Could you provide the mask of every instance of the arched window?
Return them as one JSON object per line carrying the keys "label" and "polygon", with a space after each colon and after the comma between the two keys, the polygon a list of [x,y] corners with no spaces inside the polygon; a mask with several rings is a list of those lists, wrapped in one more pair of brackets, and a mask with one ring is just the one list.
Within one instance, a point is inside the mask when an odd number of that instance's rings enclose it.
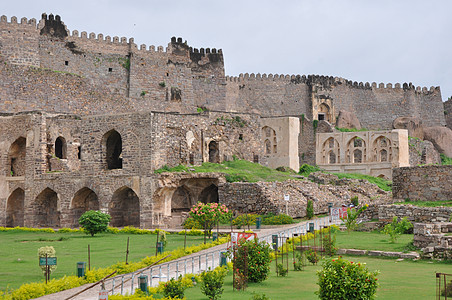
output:
{"label": "arched window", "polygon": [[26,160],[25,162],[26,154],[26,140],[24,137],[20,137],[12,144],[9,150],[8,156],[9,164],[8,176],[24,176],[26,168]]}
{"label": "arched window", "polygon": [[361,163],[366,162],[366,144],[364,140],[361,138],[356,136],[349,140],[347,144],[346,153],[346,162],[349,163]]}
{"label": "arched window", "polygon": [[262,128],[262,136],[264,140],[265,152],[268,155],[277,153],[277,139],[275,130],[270,127],[266,126]]}
{"label": "arched window", "polygon": [[378,138],[374,140],[373,147],[373,160],[376,162],[391,162],[392,160],[392,148],[390,139],[384,136],[379,136]]}
{"label": "arched window", "polygon": [[316,119],[320,120],[318,121],[325,120],[329,122],[331,121],[330,118],[330,108],[327,104],[323,103],[319,105],[318,116],[318,118]]}
{"label": "arched window", "polygon": [[333,164],[340,163],[340,147],[338,142],[335,138],[331,137],[330,137],[323,143],[321,152],[322,154],[322,160],[324,164]]}
{"label": "arched window", "polygon": [[123,161],[121,156],[122,150],[122,139],[120,134],[115,130],[111,130],[104,135],[103,139],[103,143],[105,147],[105,156],[107,165],[107,169],[111,170],[112,169],[122,169]]}
{"label": "arched window", "polygon": [[67,152],[67,147],[66,140],[62,137],[58,137],[55,142],[55,156],[58,158],[62,159],[66,159],[67,157],[66,150]]}

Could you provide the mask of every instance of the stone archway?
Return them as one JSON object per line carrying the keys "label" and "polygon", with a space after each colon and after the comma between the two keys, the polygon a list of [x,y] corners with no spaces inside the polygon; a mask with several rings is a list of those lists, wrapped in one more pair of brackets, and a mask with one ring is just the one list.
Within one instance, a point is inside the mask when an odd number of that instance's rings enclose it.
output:
{"label": "stone archway", "polygon": [[7,176],[24,176],[26,168],[26,139],[23,137],[19,137],[11,146],[8,153],[8,159],[9,167]]}
{"label": "stone archway", "polygon": [[203,203],[218,203],[219,201],[218,192],[218,188],[215,184],[211,184],[211,185],[207,187],[201,192],[199,197],[199,201]]}
{"label": "stone archway", "polygon": [[87,211],[92,210],[99,210],[99,204],[98,197],[96,193],[90,189],[86,187],[84,187],[77,192],[74,196],[71,203],[71,210],[69,222],[71,227],[78,227],[79,225],[78,221],[82,214]]}
{"label": "stone archway", "polygon": [[208,146],[209,152],[209,162],[214,163],[220,163],[220,155],[219,146],[218,142],[214,141],[211,141]]}
{"label": "stone archway", "polygon": [[67,145],[66,141],[63,137],[59,136],[55,141],[55,156],[58,158],[62,159],[66,159],[67,157]]}
{"label": "stone archway", "polygon": [[14,227],[19,226],[24,227],[24,189],[18,188],[12,192],[7,201],[6,214],[6,227]]}
{"label": "stone archway", "polygon": [[132,226],[136,227],[140,227],[140,202],[138,197],[134,191],[131,188],[124,186],[114,192],[112,199],[109,206],[109,213],[111,217],[110,225],[115,227]]}
{"label": "stone archway", "polygon": [[192,198],[189,191],[186,187],[182,186],[181,186],[176,189],[172,196],[171,203],[171,212],[174,213],[189,212],[191,208],[192,204]]}
{"label": "stone archway", "polygon": [[35,217],[34,224],[38,227],[60,227],[60,212],[58,208],[58,196],[56,192],[49,188],[46,188],[36,197],[35,202]]}

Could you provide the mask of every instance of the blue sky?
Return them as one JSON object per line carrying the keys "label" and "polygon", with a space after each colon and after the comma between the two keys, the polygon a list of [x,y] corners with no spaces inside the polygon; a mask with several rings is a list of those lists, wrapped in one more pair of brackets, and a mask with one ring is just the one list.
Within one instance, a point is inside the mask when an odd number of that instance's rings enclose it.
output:
{"label": "blue sky", "polygon": [[134,37],[137,44],[166,46],[172,36],[182,37],[190,46],[222,49],[224,54],[226,74],[235,76],[241,73],[260,73],[340,76],[353,81],[393,83],[411,82],[417,86],[441,86],[443,101],[452,95],[452,1],[424,1],[412,0],[384,1],[349,0],[287,1],[246,0],[210,1],[153,1],[96,0],[62,1],[24,1],[19,0],[0,3],[0,15],[14,16],[40,19],[42,12],[59,14],[70,31],[74,30],[91,32],[114,36]]}

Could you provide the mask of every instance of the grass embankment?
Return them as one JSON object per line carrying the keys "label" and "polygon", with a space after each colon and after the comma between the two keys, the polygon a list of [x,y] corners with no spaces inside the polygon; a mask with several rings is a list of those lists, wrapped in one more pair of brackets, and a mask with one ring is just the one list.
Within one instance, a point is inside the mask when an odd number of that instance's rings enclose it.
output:
{"label": "grass embankment", "polygon": [[[442,272],[446,273],[450,271],[451,265],[435,262],[420,261],[416,262],[408,261],[404,261],[398,262],[394,259],[387,259],[367,257],[359,257],[345,256],[349,261],[366,263],[370,271],[378,270],[381,272],[377,279],[380,285],[377,291],[377,295],[378,299],[434,299],[435,295],[435,272]],[[246,291],[233,291],[232,286],[232,272],[229,273],[225,280],[224,291],[221,300],[252,299],[254,293],[262,295],[265,294],[268,298],[273,300],[284,299],[318,299],[318,296],[314,294],[318,289],[316,271],[321,269],[321,263],[316,266],[309,265],[305,267],[304,271],[296,272],[290,269],[287,277],[277,277],[275,271],[275,263],[272,261],[270,277],[262,283],[249,283]],[[185,295],[190,300],[207,299],[201,292],[199,286],[186,290]],[[293,262],[289,259],[289,265]]]}
{"label": "grass embankment", "polygon": [[446,201],[407,201],[394,203],[394,204],[405,205],[410,205],[422,207],[436,207],[441,206],[452,207],[452,200],[448,200]]}
{"label": "grass embankment", "polygon": [[[99,234],[92,237],[83,233],[53,233],[27,232],[13,230],[0,233],[0,239],[2,243],[0,250],[0,263],[1,267],[0,278],[0,290],[18,288],[21,284],[29,282],[38,282],[44,279],[38,263],[37,249],[44,246],[52,246],[56,249],[57,263],[57,270],[51,274],[51,278],[59,278],[65,275],[76,275],[76,262],[83,261],[88,262],[87,248],[89,243],[91,252],[91,268],[107,267],[119,262],[124,262],[126,258],[127,239],[130,237],[128,262],[137,262],[147,256],[154,256],[156,251],[155,246],[157,236],[152,234],[146,235],[122,234]],[[184,246],[184,235],[168,234],[167,238],[168,242],[165,251],[171,251]],[[187,247],[203,243],[203,236],[187,236]]]}
{"label": "grass embankment", "polygon": [[[218,172],[226,174],[226,180],[229,182],[236,182],[240,181],[249,182],[268,181],[266,182],[279,181],[284,181],[290,179],[300,179],[295,176],[296,174],[308,177],[310,173],[322,170],[318,167],[305,164],[300,167],[299,173],[291,172],[283,172],[263,166],[259,164],[250,162],[245,160],[233,160],[231,161],[226,161],[220,164],[206,162],[199,166],[189,166],[180,165],[170,168],[166,166],[155,171],[155,173],[172,172],[192,172],[196,173],[201,172]],[[380,178],[367,175],[352,173],[333,173],[340,178],[360,179],[365,180],[375,184],[385,191],[391,191],[391,181]]]}

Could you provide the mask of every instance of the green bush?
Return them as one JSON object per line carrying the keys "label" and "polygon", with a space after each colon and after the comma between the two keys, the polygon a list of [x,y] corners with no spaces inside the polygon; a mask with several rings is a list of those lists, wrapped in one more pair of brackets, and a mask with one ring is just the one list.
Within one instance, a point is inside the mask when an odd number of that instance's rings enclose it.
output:
{"label": "green bush", "polygon": [[189,229],[202,229],[203,227],[198,221],[191,217],[189,217],[184,221],[183,226],[184,228]]}
{"label": "green bush", "polygon": [[185,288],[182,283],[181,276],[180,276],[179,280],[172,278],[164,284],[163,293],[165,297],[179,298],[180,299],[184,298],[184,292]]}
{"label": "green bush", "polygon": [[285,214],[279,214],[279,215],[267,217],[264,217],[262,223],[265,225],[277,225],[290,224],[294,223],[294,222],[293,218]]}
{"label": "green bush", "polygon": [[93,237],[96,233],[100,233],[106,231],[108,227],[108,223],[109,223],[111,219],[110,215],[103,213],[100,211],[91,210],[86,212],[79,218],[79,223],[83,230],[92,235]]}
{"label": "green bush", "polygon": [[355,196],[351,198],[351,202],[356,208],[359,204],[359,201],[358,196]]}
{"label": "green bush", "polygon": [[333,299],[338,300],[361,299],[374,299],[376,291],[378,286],[377,279],[378,272],[371,272],[362,264],[352,262],[339,258],[325,261],[322,266],[322,270],[317,271],[318,279],[319,291],[316,292],[320,299]]}
{"label": "green bush", "polygon": [[296,259],[293,263],[295,272],[296,271],[302,271],[303,269],[303,260],[302,256],[298,253],[296,257]]}
{"label": "green bush", "polygon": [[323,244],[323,246],[326,255],[332,256],[336,254],[337,249],[335,245],[336,245],[336,238],[335,234],[331,234],[331,239],[330,241],[330,236],[328,232],[326,232],[323,236],[322,240]]}
{"label": "green bush", "polygon": [[302,176],[308,177],[310,173],[316,172],[322,170],[317,166],[312,166],[308,164],[304,164],[300,167],[299,172],[299,174],[304,175]]}
{"label": "green bush", "polygon": [[221,268],[217,268],[212,271],[204,271],[201,275],[201,291],[211,300],[215,300],[220,298],[223,292],[224,288],[223,290],[224,279],[227,273],[227,267],[223,267]]}
{"label": "green bush", "polygon": [[319,254],[318,256],[317,252],[310,248],[311,249],[306,250],[305,252],[306,258],[310,263],[314,265],[315,264],[319,261]]}
{"label": "green bush", "polygon": [[387,234],[391,237],[390,238],[391,243],[395,243],[398,237],[398,235],[409,232],[412,230],[413,226],[411,222],[405,217],[403,218],[398,222],[398,217],[394,215],[392,222],[386,225],[383,230],[383,233]]}
{"label": "green bush", "polygon": [[255,214],[245,214],[237,216],[235,219],[233,219],[232,223],[234,226],[238,226],[239,228],[244,227],[250,225],[254,225],[256,224],[256,220],[259,215]]}
{"label": "green bush", "polygon": [[341,219],[346,227],[348,232],[355,230],[357,227],[358,226],[357,221],[358,216],[365,210],[366,210],[368,206],[367,204],[362,207],[358,209],[352,208],[353,209],[348,208],[347,211],[347,217],[345,218],[341,218]]}
{"label": "green bush", "polygon": [[271,250],[269,245],[264,242],[259,242],[256,238],[255,240],[243,242],[237,247],[234,258],[234,268],[242,271],[245,270],[245,264],[247,264],[248,272],[248,276],[247,280],[251,282],[261,282],[268,278],[268,275],[270,271],[270,265],[271,259],[270,254]]}
{"label": "green bush", "polygon": [[260,295],[262,294],[259,294],[253,293],[253,298],[252,296],[251,300],[269,300],[271,299],[264,294]]}
{"label": "green bush", "polygon": [[[38,250],[38,256],[39,258],[44,257],[55,257],[56,253],[56,252],[53,246],[43,246],[45,247],[40,247]],[[50,265],[49,267],[48,265],[49,274],[56,270],[57,266],[55,265]],[[41,268],[44,275],[46,272],[46,266],[44,265],[39,267]]]}
{"label": "green bush", "polygon": [[314,210],[313,201],[309,199],[307,201],[306,213],[306,217],[309,219],[312,219],[314,216]]}
{"label": "green bush", "polygon": [[277,265],[277,269],[276,271],[278,275],[284,277],[288,275],[288,269],[284,268],[284,267],[282,263],[278,263]]}

